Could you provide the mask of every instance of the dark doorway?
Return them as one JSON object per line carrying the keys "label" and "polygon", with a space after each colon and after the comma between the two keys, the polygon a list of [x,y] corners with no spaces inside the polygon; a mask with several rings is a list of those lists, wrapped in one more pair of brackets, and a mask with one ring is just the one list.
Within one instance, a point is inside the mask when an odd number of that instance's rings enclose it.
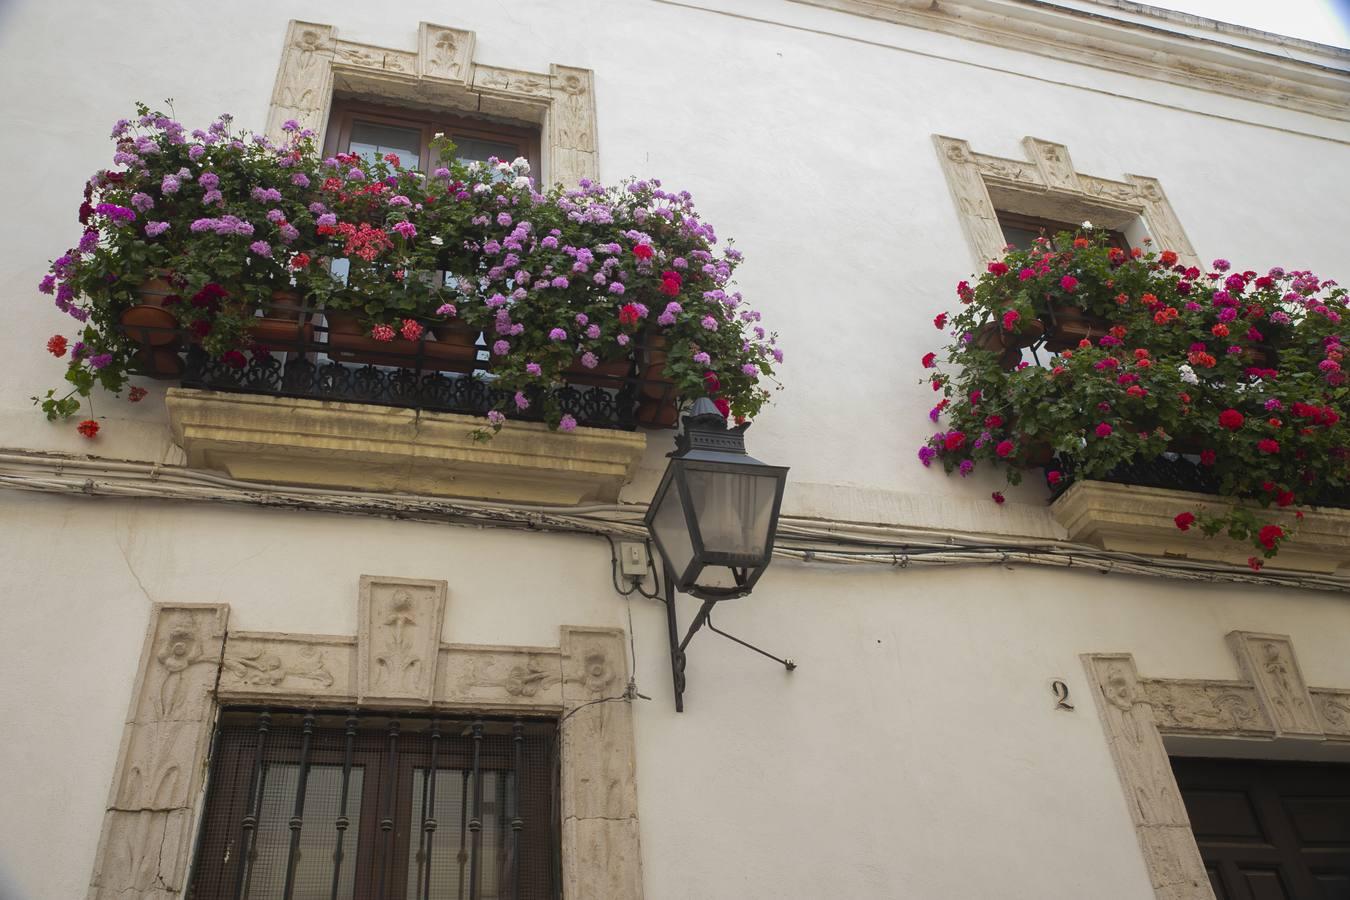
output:
{"label": "dark doorway", "polygon": [[1350,900],[1350,765],[1184,758],[1172,758],[1172,766],[1217,900]]}

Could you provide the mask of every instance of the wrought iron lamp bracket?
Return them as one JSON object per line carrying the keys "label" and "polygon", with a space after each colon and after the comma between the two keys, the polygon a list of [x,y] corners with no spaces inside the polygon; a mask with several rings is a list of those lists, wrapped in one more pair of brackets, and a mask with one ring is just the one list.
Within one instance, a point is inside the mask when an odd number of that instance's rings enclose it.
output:
{"label": "wrought iron lamp bracket", "polygon": [[706,625],[711,631],[776,662],[784,666],[787,672],[795,671],[796,663],[790,658],[780,658],[758,647],[717,628],[711,621],[711,612],[720,599],[705,599],[682,639],[679,634],[675,600],[674,578],[668,567],[665,567],[665,591],[662,599],[666,607],[676,712],[683,712],[684,704],[683,697],[686,685],[687,648],[696,633]]}

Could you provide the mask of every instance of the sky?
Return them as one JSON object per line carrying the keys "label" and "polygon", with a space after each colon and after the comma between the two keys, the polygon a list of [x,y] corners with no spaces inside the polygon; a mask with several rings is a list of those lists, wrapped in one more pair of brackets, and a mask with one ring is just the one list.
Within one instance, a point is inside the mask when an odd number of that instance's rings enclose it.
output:
{"label": "sky", "polygon": [[1180,11],[1221,21],[1350,49],[1350,0],[1143,0],[1151,5]]}

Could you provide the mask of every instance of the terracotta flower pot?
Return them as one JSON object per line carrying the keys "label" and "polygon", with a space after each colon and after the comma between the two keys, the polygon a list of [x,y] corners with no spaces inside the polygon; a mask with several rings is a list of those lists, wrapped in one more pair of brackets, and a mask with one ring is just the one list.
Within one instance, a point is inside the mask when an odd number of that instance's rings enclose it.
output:
{"label": "terracotta flower pot", "polygon": [[313,342],[313,326],[302,313],[303,301],[299,293],[288,290],[278,290],[272,292],[270,305],[265,311],[266,315],[257,319],[247,329],[253,340],[272,349],[303,351]]}
{"label": "terracotta flower pot", "polygon": [[619,387],[622,380],[632,374],[633,360],[631,356],[607,361],[601,361],[593,368],[584,367],[580,356],[562,373],[563,379],[566,383],[606,387]]}
{"label": "terracotta flower pot", "polygon": [[640,389],[642,396],[654,399],[663,399],[673,394],[669,387],[674,383],[665,373],[665,365],[668,358],[668,339],[663,335],[652,331],[646,332],[645,345],[641,353],[641,365],[639,373],[643,383]]}
{"label": "terracotta flower pot", "polygon": [[156,276],[143,283],[138,290],[141,303],[123,311],[119,318],[125,332],[131,339],[146,346],[170,346],[178,343],[177,320],[163,305],[164,299],[176,293],[172,285],[162,277]]}
{"label": "terracotta flower pot", "polygon": [[1089,314],[1079,307],[1061,303],[1051,303],[1052,323],[1048,331],[1045,343],[1046,349],[1055,352],[1076,348],[1081,340],[1093,340],[1107,334],[1112,324],[1103,318]]}
{"label": "terracotta flower pot", "polygon": [[[1004,331],[998,323],[987,323],[977,330],[973,340],[975,345],[981,349],[1000,353],[999,366],[1006,371],[1014,370],[1022,360],[1022,347],[1030,344],[1034,339],[1026,344],[1020,343],[1020,338]],[[1039,320],[1032,320],[1040,327]]]}
{"label": "terracotta flower pot", "polygon": [[185,370],[184,361],[176,350],[168,348],[147,346],[138,351],[133,358],[138,374],[157,379],[178,379]]}
{"label": "terracotta flower pot", "polygon": [[337,361],[425,370],[471,372],[477,365],[476,330],[472,331],[464,326],[452,326],[463,331],[458,334],[435,325],[432,329],[433,336],[439,331],[449,339],[409,341],[399,338],[387,342],[374,339],[358,313],[326,310],[324,314],[328,324],[328,355]]}

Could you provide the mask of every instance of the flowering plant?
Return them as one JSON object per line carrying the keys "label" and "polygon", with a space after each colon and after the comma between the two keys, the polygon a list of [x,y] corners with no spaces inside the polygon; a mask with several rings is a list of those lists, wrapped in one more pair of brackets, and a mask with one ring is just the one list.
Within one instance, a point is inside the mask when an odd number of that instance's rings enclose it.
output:
{"label": "flowering plant", "polygon": [[228,116],[191,135],[173,119],[140,105],[137,119],[116,124],[115,171],[100,171],[88,182],[80,217],[87,228],[78,246],[55,261],[39,288],[84,326],[69,358],[70,395],[35,398],[51,418],[73,414],[96,383],[116,393],[135,369],[140,347],[118,326],[127,310],[143,302],[145,284],[159,277],[167,284],[161,304],[206,352],[229,365],[244,366],[246,353],[267,354],[251,337],[254,323],[278,291],[301,293],[330,320],[346,314],[376,341],[425,341],[428,329],[455,326],[487,338],[493,384],[515,398],[488,416],[494,429],[542,396],[545,421],[568,430],[576,424],[554,408],[551,387],[604,362],[629,358],[638,345],[662,348],[664,377],[684,401],[710,395],[726,416],[754,416],[769,396],[766,386],[783,354],[729,282],[742,255],[730,246],[720,250],[713,227],[700,219],[688,192],[669,192],[657,180],[633,181],[612,189],[584,181],[575,189],[535,187],[526,160],[469,162],[455,158],[453,144],[439,138],[433,148],[444,162],[425,174],[404,168],[396,155],[317,157],[311,132],[287,122],[285,142],[230,132]]}
{"label": "flowering plant", "polygon": [[[1249,540],[1268,558],[1291,533],[1259,509],[1345,500],[1350,489],[1350,435],[1342,414],[1348,391],[1343,365],[1347,327],[1347,290],[1303,271],[1235,272],[1226,260],[1216,260],[1208,273],[1180,264],[1174,251],[1125,251],[1109,245],[1104,235],[1085,226],[1083,232],[1039,240],[1026,250],[1011,249],[972,284],[963,281],[956,290],[963,306],[950,320],[951,336],[942,366],[933,352],[923,357],[932,387],[941,397],[929,417],[947,424],[918,450],[924,466],[939,459],[947,471],[968,475],[979,463],[1001,467],[1012,484],[1020,481],[1023,468],[1044,465],[1051,488],[1064,488],[1072,478],[1102,477],[1121,466],[1175,454],[1191,457],[1221,496],[1240,501],[1221,514],[1178,510],[1177,527]],[[1049,331],[1030,359],[1008,360],[1007,343],[989,338],[1016,331],[1032,318]],[[1076,344],[1052,354],[1058,325],[1080,314],[1098,316]],[[944,312],[934,322],[942,330],[950,324]]]}

